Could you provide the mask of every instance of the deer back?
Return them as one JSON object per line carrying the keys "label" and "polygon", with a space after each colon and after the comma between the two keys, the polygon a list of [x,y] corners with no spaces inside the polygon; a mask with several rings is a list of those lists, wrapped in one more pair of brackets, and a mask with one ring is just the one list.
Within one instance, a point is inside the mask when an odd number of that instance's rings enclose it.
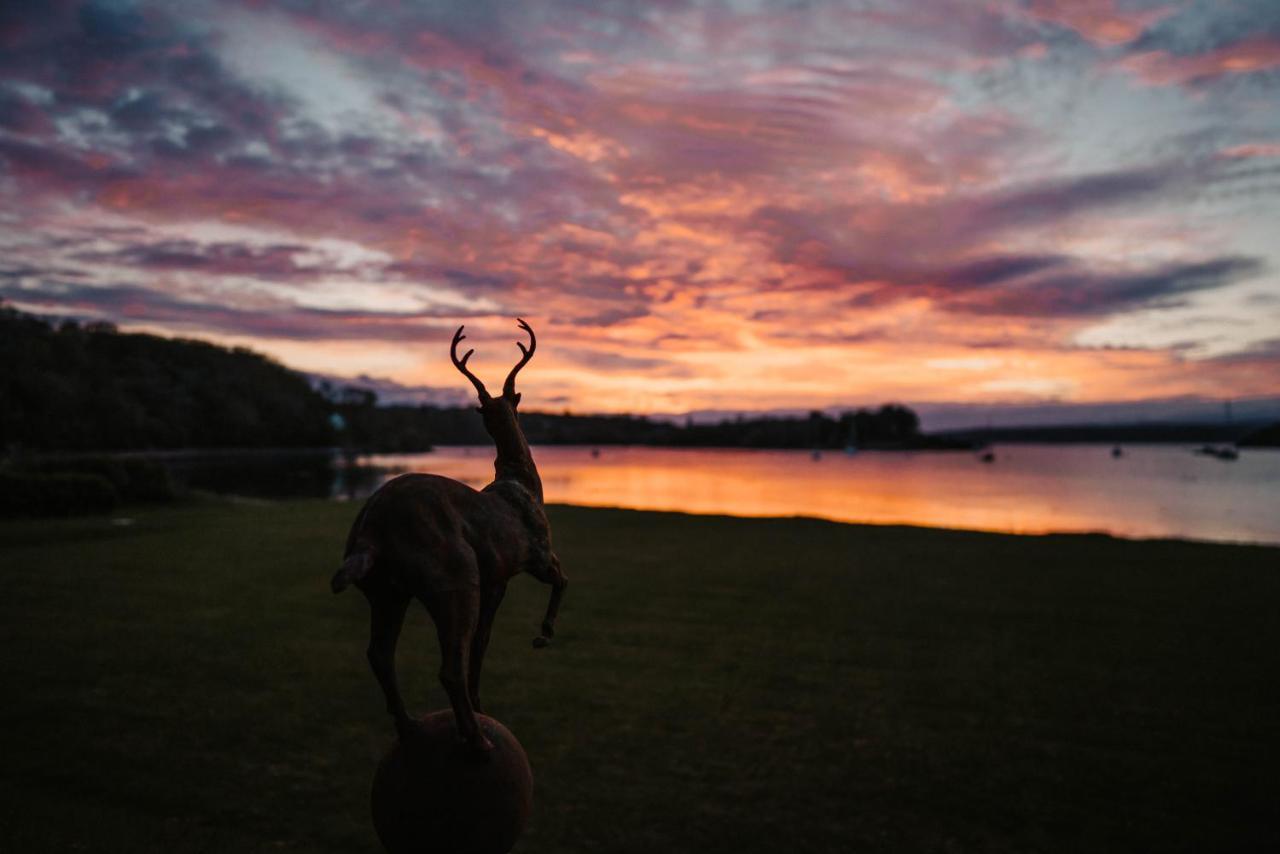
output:
{"label": "deer back", "polygon": [[404,474],[383,485],[366,503],[349,534],[346,556],[366,554],[372,558],[372,574],[409,594],[420,596],[442,591],[504,583],[520,571],[537,551],[535,538],[530,536],[525,515],[507,499],[494,492],[481,492],[457,481],[431,474]]}

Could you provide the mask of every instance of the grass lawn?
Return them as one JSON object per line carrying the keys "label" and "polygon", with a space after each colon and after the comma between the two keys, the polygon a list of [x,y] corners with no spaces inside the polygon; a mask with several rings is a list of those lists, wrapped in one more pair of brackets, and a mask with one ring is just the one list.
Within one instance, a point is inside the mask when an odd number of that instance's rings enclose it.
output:
{"label": "grass lawn", "polygon": [[[523,740],[536,776],[535,814],[518,852],[1113,851],[1255,851],[1280,847],[1280,550],[1082,536],[1024,537],[791,520],[753,520],[557,507],[551,511],[557,547],[572,581],[552,648],[531,650],[548,589],[523,576],[514,581],[498,619],[482,690],[489,710]],[[356,506],[330,503],[239,504],[213,502],[140,512],[128,528],[97,519],[0,523],[0,837],[13,852],[377,852],[367,804],[371,773],[393,734],[364,658],[368,609],[357,591],[334,597],[327,588]],[[412,611],[398,659],[406,696],[417,710],[444,706],[434,637],[420,608]]]}

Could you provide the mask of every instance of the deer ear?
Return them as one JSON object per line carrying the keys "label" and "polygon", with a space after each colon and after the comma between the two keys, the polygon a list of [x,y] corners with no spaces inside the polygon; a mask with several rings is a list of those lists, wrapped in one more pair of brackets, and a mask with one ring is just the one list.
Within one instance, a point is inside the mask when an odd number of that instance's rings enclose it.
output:
{"label": "deer ear", "polygon": [[520,403],[522,397],[521,393],[516,392],[513,396],[512,402],[514,407]]}
{"label": "deer ear", "polygon": [[483,407],[476,407],[475,410],[478,413],[483,414],[483,411],[484,413]]}

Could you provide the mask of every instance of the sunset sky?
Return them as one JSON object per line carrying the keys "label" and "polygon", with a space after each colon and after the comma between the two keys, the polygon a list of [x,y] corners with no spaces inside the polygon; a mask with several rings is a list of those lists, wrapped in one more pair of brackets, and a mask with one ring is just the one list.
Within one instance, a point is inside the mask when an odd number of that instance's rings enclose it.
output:
{"label": "sunset sky", "polygon": [[340,376],[370,375],[458,400],[470,389],[446,358],[452,329],[465,322],[478,349],[471,365],[495,388],[517,357],[517,314],[539,331],[538,356],[520,377],[527,407],[584,411],[668,412],[864,404],[1089,402],[1280,395],[1280,1],[934,0],[927,2],[186,2],[7,2],[0,6],[0,297],[19,309],[252,347],[301,370]]}

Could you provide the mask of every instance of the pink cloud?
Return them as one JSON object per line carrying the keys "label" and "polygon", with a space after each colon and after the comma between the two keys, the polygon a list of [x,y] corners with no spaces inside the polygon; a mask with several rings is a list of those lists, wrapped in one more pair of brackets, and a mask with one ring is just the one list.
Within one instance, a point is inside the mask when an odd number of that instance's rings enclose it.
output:
{"label": "pink cloud", "polygon": [[[542,3],[476,7],[388,4],[367,15],[332,6],[290,14],[260,11],[306,31],[305,43],[367,92],[348,119],[315,111],[309,100],[223,63],[218,40],[177,37],[190,30],[164,18],[102,20],[92,43],[71,19],[42,43],[19,40],[0,62],[0,164],[22,241],[0,270],[7,294],[43,308],[61,306],[161,328],[311,345],[322,355],[324,341],[401,344],[439,331],[456,319],[539,312],[557,340],[592,355],[560,362],[562,391],[593,383],[593,368],[613,366],[610,382],[631,381],[637,405],[705,393],[708,378],[767,375],[778,353],[800,374],[806,348],[841,348],[909,363],[922,351],[953,360],[982,341],[1006,341],[1008,348],[1065,349],[1081,323],[1241,282],[1259,268],[1240,248],[1201,234],[1142,261],[1114,257],[1107,241],[1132,214],[1164,223],[1185,199],[1245,158],[1277,156],[1262,124],[1218,126],[1216,156],[1139,146],[1104,153],[1072,145],[1070,119],[1019,99],[1018,84],[1080,74],[1097,50],[1058,51],[1068,26],[1099,46],[1131,42],[1166,11],[1129,12],[1110,2],[1007,4],[941,0],[937,3],[777,8],[758,14],[663,5],[637,19],[611,8],[566,10]],[[1257,39],[1195,58],[1156,53],[1129,57],[1129,70],[1178,83],[1270,65],[1269,41]],[[655,362],[653,353],[701,367],[688,372]],[[107,234],[105,224],[128,223],[133,232]],[[1134,102],[1155,94],[1128,87]]]}
{"label": "pink cloud", "polygon": [[1119,62],[1119,66],[1138,77],[1147,84],[1153,86],[1186,85],[1231,75],[1246,74],[1280,67],[1280,39],[1270,36],[1260,36],[1240,41],[1205,53],[1182,56],[1163,51],[1148,51],[1128,56]]}
{"label": "pink cloud", "polygon": [[1147,28],[1171,14],[1174,9],[1170,6],[1141,10],[1120,10],[1114,0],[1032,0],[1026,11],[1036,18],[1070,28],[1096,44],[1111,46],[1129,43],[1142,34]]}
{"label": "pink cloud", "polygon": [[1219,156],[1228,159],[1275,158],[1280,158],[1280,143],[1249,143],[1232,146],[1219,151]]}

